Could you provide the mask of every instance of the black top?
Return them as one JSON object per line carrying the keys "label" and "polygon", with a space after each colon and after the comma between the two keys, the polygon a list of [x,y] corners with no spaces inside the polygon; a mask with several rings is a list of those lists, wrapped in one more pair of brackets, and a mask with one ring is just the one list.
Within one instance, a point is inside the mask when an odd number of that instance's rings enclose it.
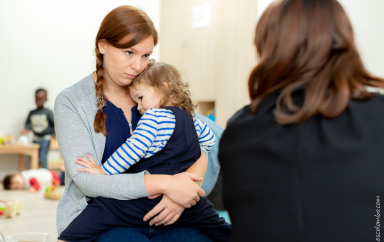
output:
{"label": "black top", "polygon": [[54,117],[53,113],[50,109],[44,108],[38,108],[29,112],[25,124],[25,129],[31,130],[34,134],[35,136],[42,137],[45,135],[50,135],[55,134],[54,125]]}
{"label": "black top", "polygon": [[348,107],[339,117],[331,119],[319,117],[315,117],[299,125],[280,125],[274,121],[273,113],[277,96],[271,95],[263,101],[256,115],[252,114],[249,106],[244,107],[231,118],[221,139],[219,150],[219,159],[222,164],[224,187],[224,203],[229,212],[233,227],[232,241],[307,241],[311,242],[338,241],[375,241],[380,234],[380,226],[384,220],[382,219],[384,195],[384,97],[377,95],[366,101],[351,101]]}

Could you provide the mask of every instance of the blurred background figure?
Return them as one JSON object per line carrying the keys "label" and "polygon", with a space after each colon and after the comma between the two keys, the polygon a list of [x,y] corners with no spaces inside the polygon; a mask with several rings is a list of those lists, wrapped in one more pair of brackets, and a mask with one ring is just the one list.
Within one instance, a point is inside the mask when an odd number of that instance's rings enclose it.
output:
{"label": "blurred background figure", "polygon": [[47,100],[47,89],[40,88],[35,91],[35,95],[36,109],[30,111],[28,115],[25,123],[25,127],[21,134],[25,135],[32,131],[34,136],[33,143],[36,143],[40,145],[39,152],[39,160],[41,168],[48,168],[47,161],[47,157],[50,145],[51,138],[55,135],[54,126],[54,119],[53,112],[49,109],[44,107],[44,105]]}
{"label": "blurred background figure", "polygon": [[229,212],[233,227],[232,241],[380,241],[380,224],[382,219],[380,209],[381,197],[384,193],[384,166],[382,150],[384,146],[384,96],[366,91],[366,87],[384,88],[384,80],[369,73],[364,66],[356,47],[351,24],[342,6],[335,0],[280,0],[272,3],[262,15],[257,25],[254,41],[259,61],[250,74],[248,85],[251,103],[240,110],[230,119],[220,141],[219,152],[223,175],[224,204]]}
{"label": "blurred background figure", "polygon": [[36,192],[43,188],[43,189],[47,186],[51,185],[58,186],[63,183],[55,171],[50,170],[43,168],[33,169],[23,171],[19,173],[10,174],[6,175],[3,181],[3,186],[5,190],[26,190],[29,192]]}

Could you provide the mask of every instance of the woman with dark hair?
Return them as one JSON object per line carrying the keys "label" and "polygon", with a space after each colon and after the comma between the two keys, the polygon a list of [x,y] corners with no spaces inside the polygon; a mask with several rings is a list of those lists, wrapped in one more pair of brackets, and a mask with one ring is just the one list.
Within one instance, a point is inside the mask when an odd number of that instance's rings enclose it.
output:
{"label": "woman with dark hair", "polygon": [[257,25],[254,42],[259,60],[249,77],[248,86],[251,103],[240,110],[230,119],[220,142],[219,153],[223,174],[224,203],[229,212],[233,227],[232,241],[375,241],[380,238],[380,196],[384,194],[384,166],[382,150],[384,146],[384,96],[366,91],[366,87],[384,88],[384,79],[372,75],[365,69],[355,44],[352,26],[342,6],[335,0],[279,0],[272,3],[262,15]]}
{"label": "woman with dark hair", "polygon": [[[141,116],[137,109],[136,104],[129,94],[128,86],[136,76],[140,74],[147,66],[154,47],[158,41],[158,35],[151,20],[142,10],[129,6],[122,6],[114,9],[105,17],[101,24],[95,41],[96,63],[96,71],[78,82],[62,91],[55,100],[55,117],[57,138],[65,163],[66,176],[65,181],[65,190],[58,206],[57,221],[58,235],[62,232],[81,211],[96,197],[101,197],[125,200],[141,198],[163,193],[162,200],[147,214],[152,214],[157,211],[155,216],[150,220],[150,224],[162,225],[173,223],[184,209],[195,205],[204,194],[204,190],[195,182],[201,181],[205,170],[200,167],[206,167],[207,158],[204,153],[186,172],[173,175],[152,175],[145,171],[133,174],[122,174],[111,176],[93,175],[76,171],[83,167],[75,163],[78,157],[84,157],[89,154],[99,162],[104,163],[107,158],[130,137]],[[199,230],[189,227],[164,226],[152,227],[148,225],[134,228],[114,228],[101,235],[98,241],[157,241],[211,241],[208,237]]]}

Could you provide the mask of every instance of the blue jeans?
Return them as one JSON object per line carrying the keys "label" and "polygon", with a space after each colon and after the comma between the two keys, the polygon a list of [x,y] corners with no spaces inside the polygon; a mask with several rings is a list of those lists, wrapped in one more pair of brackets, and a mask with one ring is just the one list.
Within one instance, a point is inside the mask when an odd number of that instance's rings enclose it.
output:
{"label": "blue jeans", "polygon": [[49,151],[50,145],[50,139],[41,139],[37,141],[35,141],[32,142],[40,145],[39,150],[39,163],[40,163],[42,168],[47,168],[48,170],[47,157]]}
{"label": "blue jeans", "polygon": [[188,227],[166,227],[162,226],[158,227],[153,226],[151,227],[127,227],[123,228],[121,227],[112,229],[104,233],[99,237],[98,242],[110,242],[108,241],[121,242],[131,241],[140,242],[146,242],[150,241],[155,242],[168,242],[172,241],[189,242],[211,242],[212,240],[207,236],[203,233],[196,229]]}

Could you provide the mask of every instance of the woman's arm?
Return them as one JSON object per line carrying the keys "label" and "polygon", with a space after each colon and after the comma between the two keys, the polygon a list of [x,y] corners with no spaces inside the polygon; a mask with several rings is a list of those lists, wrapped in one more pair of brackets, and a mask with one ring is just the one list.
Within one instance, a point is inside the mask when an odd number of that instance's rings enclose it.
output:
{"label": "woman's arm", "polygon": [[117,175],[113,176],[93,175],[75,171],[82,167],[74,162],[79,158],[77,157],[84,157],[88,154],[96,158],[100,162],[105,143],[105,137],[100,133],[95,133],[93,126],[94,109],[83,106],[92,105],[92,100],[83,100],[90,97],[79,91],[74,91],[74,89],[67,89],[60,94],[56,99],[55,106],[55,119],[56,133],[61,152],[65,163],[66,173],[76,185],[79,190],[87,196],[92,197],[101,196],[118,199],[133,199],[148,196],[144,182],[144,173]]}
{"label": "woman's arm", "polygon": [[[92,100],[96,103],[96,99],[87,101],[78,99],[84,96],[84,93],[78,93],[73,89],[67,90],[58,95],[55,104],[55,121],[57,138],[59,143],[60,149],[64,159],[66,172],[79,190],[87,196],[92,197],[100,196],[123,200],[130,199],[134,199],[162,193],[167,195],[175,202],[186,207],[194,205],[200,196],[204,196],[204,192],[193,180],[198,181],[202,179],[185,173],[178,174],[173,176],[167,175],[144,175],[144,172],[133,174],[119,174],[111,176],[99,175],[94,175],[84,172],[76,172],[83,167],[75,162],[79,157],[84,157],[88,154],[95,158],[99,165],[104,150],[105,142],[105,137],[100,133],[94,133],[93,123],[94,109],[86,110],[80,105],[87,105],[83,103],[85,102],[92,106]],[[75,89],[81,91],[84,87]],[[65,186],[73,185],[70,183]]]}
{"label": "woman's arm", "polygon": [[[190,207],[195,205],[205,193],[203,189],[198,185],[194,182],[202,181],[203,178],[191,173],[184,172],[172,176],[168,175],[145,175],[145,186],[147,189],[148,193],[153,195],[158,194],[164,194],[168,196],[171,200],[180,205],[186,208],[190,208]],[[184,184],[181,186],[179,185]]]}
{"label": "woman's arm", "polygon": [[[204,178],[207,170],[208,160],[207,155],[203,152],[201,152],[201,155],[199,159],[191,166],[187,169],[187,172],[192,173],[196,175]],[[196,183],[200,186],[202,186],[203,182],[203,180],[199,181],[196,181]]]}

